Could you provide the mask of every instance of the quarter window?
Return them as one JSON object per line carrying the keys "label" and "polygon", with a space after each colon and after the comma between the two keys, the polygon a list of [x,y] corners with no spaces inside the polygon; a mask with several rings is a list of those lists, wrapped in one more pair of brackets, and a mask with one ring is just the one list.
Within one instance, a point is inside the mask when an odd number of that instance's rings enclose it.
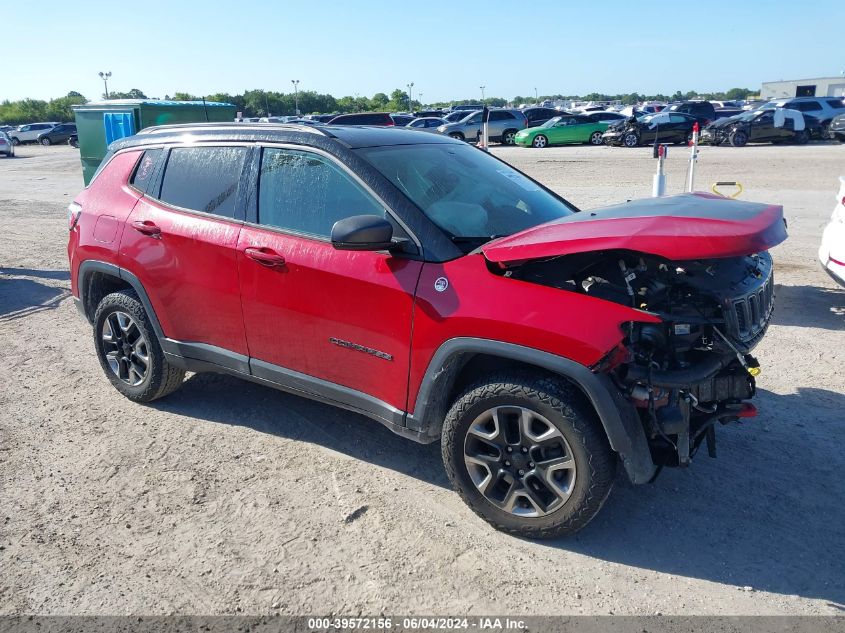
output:
{"label": "quarter window", "polygon": [[321,237],[329,237],[334,223],[350,216],[371,214],[385,217],[385,209],[347,174],[329,160],[317,154],[296,150],[265,148],[263,153],[260,174],[258,204],[258,220],[261,224]]}
{"label": "quarter window", "polygon": [[164,202],[179,207],[230,218],[234,217],[235,213],[238,185],[247,149],[243,147],[192,147],[171,149],[162,184],[160,198]]}
{"label": "quarter window", "polygon": [[144,152],[129,183],[141,191],[146,191],[149,184],[153,178],[155,173],[155,168],[162,151],[161,149],[151,149]]}

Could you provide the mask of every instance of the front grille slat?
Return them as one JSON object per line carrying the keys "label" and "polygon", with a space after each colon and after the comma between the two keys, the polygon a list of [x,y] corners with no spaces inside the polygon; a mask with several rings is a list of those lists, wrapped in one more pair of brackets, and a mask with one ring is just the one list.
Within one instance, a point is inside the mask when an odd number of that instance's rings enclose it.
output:
{"label": "front grille slat", "polygon": [[728,320],[728,325],[734,338],[744,346],[752,347],[761,336],[767,326],[772,314],[774,301],[774,283],[771,269],[769,269],[767,278],[760,284],[756,284],[754,289],[741,296],[730,299],[729,304],[731,316]]}

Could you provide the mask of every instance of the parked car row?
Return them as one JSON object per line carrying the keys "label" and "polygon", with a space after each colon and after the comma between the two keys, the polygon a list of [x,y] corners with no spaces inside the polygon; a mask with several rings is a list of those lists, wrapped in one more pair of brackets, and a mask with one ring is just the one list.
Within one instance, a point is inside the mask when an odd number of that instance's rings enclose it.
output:
{"label": "parked car row", "polygon": [[66,143],[72,135],[76,133],[76,125],[72,123],[46,122],[38,122],[16,126],[0,126],[0,131],[6,135],[11,146],[15,146],[26,143],[38,143],[46,146],[58,143]]}

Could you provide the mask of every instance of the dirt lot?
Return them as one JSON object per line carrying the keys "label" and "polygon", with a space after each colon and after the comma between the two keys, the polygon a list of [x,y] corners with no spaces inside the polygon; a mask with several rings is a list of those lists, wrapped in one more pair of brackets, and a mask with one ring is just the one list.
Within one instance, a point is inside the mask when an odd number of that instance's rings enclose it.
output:
{"label": "dirt lot", "polygon": [[[746,187],[742,198],[784,204],[792,236],[775,251],[778,304],[774,323],[756,353],[763,363],[757,420],[719,430],[719,459],[699,456],[688,471],[665,471],[654,485],[633,487],[621,479],[599,517],[575,538],[542,543],[523,541],[495,532],[471,513],[448,487],[436,445],[422,446],[401,439],[368,419],[227,377],[195,374],[178,393],[152,406],[138,406],[119,396],[105,379],[94,355],[90,330],[69,301],[65,208],[82,185],[77,152],[67,147],[20,147],[17,159],[0,159],[0,212],[5,223],[0,249],[0,613],[105,614],[227,613],[562,614],[835,614],[845,609],[845,510],[842,475],[845,470],[845,297],[814,261],[821,231],[833,208],[838,176],[845,173],[845,145],[814,144],[802,147],[703,148],[697,183],[702,190],[718,179],[739,179]],[[499,148],[494,152],[586,208],[650,194],[653,165],[649,149],[567,147],[542,150]],[[668,172],[669,192],[682,189],[685,151],[672,149]]]}

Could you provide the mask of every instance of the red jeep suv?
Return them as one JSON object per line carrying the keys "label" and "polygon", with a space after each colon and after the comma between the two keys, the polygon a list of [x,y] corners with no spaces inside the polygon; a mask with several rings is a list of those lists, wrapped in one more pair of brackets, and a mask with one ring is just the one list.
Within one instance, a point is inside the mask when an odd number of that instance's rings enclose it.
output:
{"label": "red jeep suv", "polygon": [[502,161],[460,141],[411,130],[369,127],[225,124],[154,127],[113,144],[94,179],[69,207],[69,254],[73,293],[79,310],[92,325],[95,350],[106,375],[117,390],[134,401],[149,402],[178,390],[186,371],[225,373],[362,413],[416,442],[442,441],[443,461],[455,489],[475,512],[499,529],[529,537],[549,537],[576,531],[597,513],[610,491],[619,462],[633,483],[651,482],[662,466],[686,466],[703,441],[714,455],[715,426],[752,415],[758,362],[748,353],[763,335],[773,310],[772,259],[766,251],[786,238],[781,207],[692,194],[642,200],[584,212]]}

